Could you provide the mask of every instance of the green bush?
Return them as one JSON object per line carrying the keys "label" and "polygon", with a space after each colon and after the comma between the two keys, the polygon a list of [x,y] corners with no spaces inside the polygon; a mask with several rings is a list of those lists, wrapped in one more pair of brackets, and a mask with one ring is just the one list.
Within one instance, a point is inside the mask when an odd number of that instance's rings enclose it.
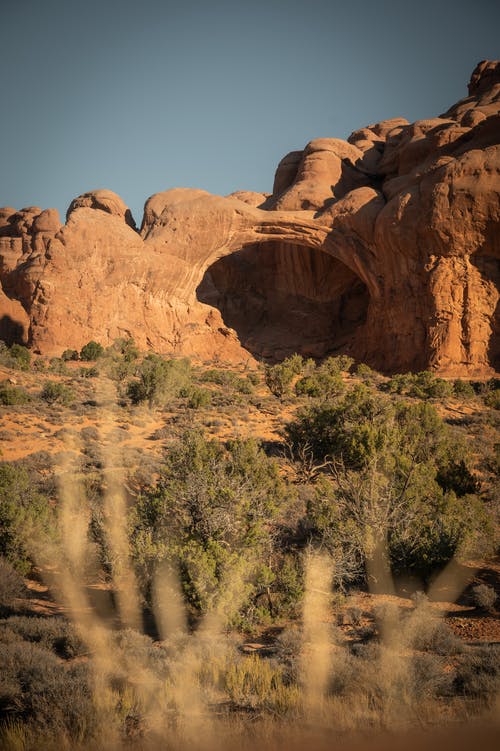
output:
{"label": "green bush", "polygon": [[368,365],[364,363],[359,363],[355,370],[356,375],[362,378],[366,378],[368,379],[374,375],[375,371]]}
{"label": "green bush", "polygon": [[320,367],[326,372],[328,372],[333,375],[342,373],[343,372],[349,372],[354,363],[354,359],[347,355],[340,355],[338,356],[332,356],[325,359]]}
{"label": "green bush", "polygon": [[113,342],[112,349],[122,355],[125,362],[133,362],[138,359],[140,353],[138,347],[137,347],[133,338],[118,338]]}
{"label": "green bush", "polygon": [[388,391],[392,393],[397,393],[422,399],[439,398],[445,398],[453,394],[454,388],[453,384],[438,377],[428,371],[423,371],[415,374],[413,373],[400,374],[396,375],[388,382],[387,387]]}
{"label": "green bush", "polygon": [[201,374],[200,381],[207,383],[213,383],[220,386],[228,387],[243,394],[251,394],[253,391],[253,385],[251,377],[252,373],[246,378],[239,377],[237,374],[231,371],[216,369],[210,369]]}
{"label": "green bush", "polygon": [[466,465],[464,460],[452,461],[439,468],[436,477],[438,484],[445,490],[451,490],[459,497],[471,494],[476,494],[480,492],[481,488],[481,483],[478,477],[473,474]]}
{"label": "green bush", "polygon": [[479,482],[467,467],[462,447],[454,438],[433,407],[425,402],[415,404],[392,402],[373,393],[364,386],[357,386],[336,403],[316,405],[298,413],[297,419],[286,427],[286,437],[298,456],[302,445],[312,451],[315,461],[321,463],[330,457],[330,476],[325,476],[317,482],[314,495],[309,502],[307,520],[312,536],[331,552],[337,562],[339,581],[363,577],[367,563],[379,547],[387,545],[393,569],[398,571],[410,569],[426,576],[446,563],[457,553],[462,553],[483,536],[487,539],[490,527],[486,512],[478,496]]}
{"label": "green bush", "polygon": [[455,379],[453,383],[453,391],[455,396],[462,399],[467,399],[475,397],[475,391],[472,385],[469,381],[465,381],[460,379]]}
{"label": "green bush", "polygon": [[80,367],[78,371],[78,375],[83,378],[96,378],[99,374],[99,370],[95,365],[90,367]]}
{"label": "green bush", "polygon": [[0,556],[0,615],[3,615],[11,610],[16,599],[21,597],[25,594],[26,588],[23,579],[8,560]]}
{"label": "green bush", "polygon": [[62,358],[54,357],[50,359],[49,364],[48,370],[52,373],[59,375],[66,376],[70,375],[70,371],[65,361]]}
{"label": "green bush", "polygon": [[60,382],[52,381],[47,381],[44,385],[41,394],[40,393],[41,398],[49,404],[53,404],[58,403],[66,406],[74,400],[74,394],[72,389]]}
{"label": "green bush", "polygon": [[0,552],[22,575],[30,570],[33,550],[43,545],[43,540],[52,530],[52,523],[53,513],[47,497],[37,492],[25,469],[14,465],[3,463],[0,467]]}
{"label": "green bush", "polygon": [[31,359],[31,354],[27,348],[18,344],[14,344],[9,348],[1,341],[2,346],[0,350],[0,359],[3,365],[10,368],[25,371],[29,370]]}
{"label": "green bush", "polygon": [[305,395],[325,400],[332,399],[340,395],[346,390],[340,372],[337,368],[333,358],[329,358],[311,373],[298,380],[295,385],[295,391],[297,395]]}
{"label": "green bush", "polygon": [[84,361],[94,361],[100,358],[104,353],[104,348],[101,344],[92,340],[85,344],[82,348],[80,352],[80,359]]}
{"label": "green bush", "polygon": [[82,742],[91,737],[97,729],[97,713],[92,696],[90,671],[87,665],[64,665],[54,654],[29,643],[17,641],[0,645],[0,716],[3,726],[6,722],[21,721],[36,731],[38,736],[42,733],[60,743],[62,739],[70,739],[75,743]]}
{"label": "green bush", "polygon": [[14,637],[23,641],[32,643],[51,651],[67,660],[87,653],[88,649],[77,633],[73,625],[61,617],[53,617],[37,616],[33,617],[19,616],[12,616],[0,622],[0,642],[5,641],[5,637],[10,640]]}
{"label": "green bush", "polygon": [[299,375],[302,371],[304,364],[303,358],[296,354],[282,361],[283,362],[273,366],[266,366],[265,371],[265,382],[272,394],[281,399],[286,395],[290,393],[293,380],[295,376]]}
{"label": "green bush", "polygon": [[67,349],[62,352],[61,359],[64,361],[77,361],[79,358],[79,352],[73,349]]}
{"label": "green bush", "polygon": [[363,386],[357,386],[336,403],[326,402],[299,410],[296,419],[285,427],[284,434],[287,441],[295,451],[299,451],[301,446],[307,445],[311,450],[316,460],[322,462],[328,457],[342,457],[347,466],[359,467],[390,438],[391,426],[388,416],[392,410],[389,403],[373,394],[370,390]]}
{"label": "green bush", "polygon": [[0,404],[7,406],[11,406],[21,404],[25,404],[31,401],[31,395],[24,389],[10,385],[8,382],[4,381],[0,383]]}
{"label": "green bush", "polygon": [[42,357],[39,357],[34,360],[33,365],[33,369],[37,372],[44,372],[47,368],[47,364],[46,360]]}
{"label": "green bush", "polygon": [[30,365],[31,357],[29,350],[25,347],[17,344],[13,344],[10,348],[9,353],[16,363],[17,368],[20,370],[28,370]]}
{"label": "green bush", "polygon": [[185,394],[187,398],[187,404],[189,408],[194,409],[198,409],[209,406],[212,400],[211,394],[208,390],[195,387],[190,387]]}
{"label": "green bush", "polygon": [[239,573],[243,576],[240,594],[243,602],[248,603],[252,595],[256,595],[262,575],[262,555],[271,553],[271,526],[284,500],[285,488],[276,464],[267,458],[255,441],[233,441],[224,446],[215,441],[208,441],[198,434],[189,433],[169,451],[159,482],[155,485],[144,489],[132,514],[132,528],[131,539],[135,558],[146,593],[156,566],[162,561],[170,562],[180,573],[184,592],[189,604],[197,610],[209,610]]}
{"label": "green bush", "polygon": [[247,378],[250,384],[255,387],[259,385],[261,381],[261,378],[258,372],[252,371],[248,373]]}
{"label": "green bush", "polygon": [[127,387],[127,395],[135,405],[147,401],[150,408],[165,405],[173,398],[179,396],[181,389],[189,388],[191,379],[191,368],[189,360],[185,359],[171,360],[166,360],[155,354],[149,354],[138,367],[137,372],[139,380],[131,381]]}
{"label": "green bush", "polygon": [[236,378],[235,374],[233,372],[219,369],[210,369],[203,372],[200,379],[203,382],[213,383],[217,385],[226,386],[233,386]]}
{"label": "green bush", "polygon": [[500,388],[496,388],[487,392],[484,397],[484,402],[487,406],[497,410],[500,409]]}

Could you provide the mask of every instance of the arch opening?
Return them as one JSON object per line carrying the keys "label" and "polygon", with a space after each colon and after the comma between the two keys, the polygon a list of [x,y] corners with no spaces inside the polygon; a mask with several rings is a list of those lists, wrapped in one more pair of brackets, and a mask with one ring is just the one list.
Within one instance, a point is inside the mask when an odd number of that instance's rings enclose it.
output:
{"label": "arch opening", "polygon": [[308,357],[321,358],[331,354],[347,353],[356,354],[356,342],[365,323],[370,297],[367,287],[355,273],[339,260],[319,249],[277,241],[268,241],[247,246],[213,263],[207,270],[196,292],[198,300],[219,310],[226,325],[236,331],[243,347],[257,357],[270,361],[278,361],[296,352]]}

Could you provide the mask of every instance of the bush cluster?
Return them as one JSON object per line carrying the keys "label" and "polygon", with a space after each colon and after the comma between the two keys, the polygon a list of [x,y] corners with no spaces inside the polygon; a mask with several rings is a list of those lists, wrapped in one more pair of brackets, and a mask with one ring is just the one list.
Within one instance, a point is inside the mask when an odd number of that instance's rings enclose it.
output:
{"label": "bush cluster", "polygon": [[28,473],[24,468],[1,462],[0,467],[0,553],[19,573],[23,574],[30,570],[34,553],[52,531],[53,527],[53,513],[47,497],[43,494],[37,491]]}
{"label": "bush cluster", "polygon": [[285,437],[296,456],[305,455],[305,446],[318,464],[329,467],[329,472],[321,476],[309,501],[307,522],[312,537],[329,550],[338,562],[338,580],[345,581],[364,577],[371,558],[376,557],[381,548],[386,548],[394,571],[412,570],[426,577],[447,563],[455,554],[463,551],[488,532],[488,518],[478,494],[480,482],[469,468],[464,447],[456,441],[433,407],[426,403],[396,403],[373,392],[365,386],[356,386],[336,401],[316,404],[299,411],[297,418],[286,426]]}
{"label": "bush cluster", "polygon": [[6,367],[23,371],[29,370],[31,361],[31,355],[29,350],[25,347],[16,343],[9,347],[6,346],[4,342],[0,341],[0,362]]}
{"label": "bush cluster", "polygon": [[453,384],[441,378],[437,377],[429,371],[422,371],[418,373],[408,373],[394,375],[387,385],[387,389],[391,393],[401,394],[422,399],[443,398],[450,396],[454,393],[454,389]]}
{"label": "bush cluster", "polygon": [[137,379],[130,382],[127,387],[127,395],[133,404],[148,403],[149,408],[165,405],[174,398],[180,395],[181,389],[189,387],[191,378],[191,366],[188,359],[165,359],[155,354],[148,354],[137,367],[136,372]]}
{"label": "bush cluster", "polygon": [[240,609],[238,602],[248,609],[256,606],[260,593],[265,593],[279,577],[286,578],[286,571],[274,570],[264,562],[273,558],[273,524],[286,502],[286,487],[279,475],[276,463],[268,459],[257,443],[251,440],[230,442],[225,446],[188,432],[179,443],[172,446],[157,484],[144,488],[131,516],[131,540],[140,578],[147,592],[158,564],[166,563],[179,573],[186,598],[191,607],[202,612],[210,608],[238,582],[237,588],[231,595],[232,602],[227,603],[228,613],[234,616]]}
{"label": "bush cluster", "polygon": [[0,404],[7,406],[22,405],[31,401],[31,395],[23,388],[14,386],[5,381],[0,383]]}
{"label": "bush cluster", "polygon": [[74,399],[74,394],[71,388],[60,382],[56,381],[46,381],[41,392],[40,397],[49,404],[53,404],[57,403],[66,406],[70,404]]}

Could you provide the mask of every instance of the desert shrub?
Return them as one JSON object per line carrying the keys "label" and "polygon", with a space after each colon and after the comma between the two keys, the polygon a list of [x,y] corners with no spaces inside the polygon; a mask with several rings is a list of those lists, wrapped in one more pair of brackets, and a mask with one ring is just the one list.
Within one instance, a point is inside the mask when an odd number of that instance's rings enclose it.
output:
{"label": "desert shrub", "polygon": [[99,373],[103,374],[121,384],[136,372],[137,362],[139,355],[139,351],[133,339],[117,338],[112,345],[106,348],[103,353],[99,358],[98,369]]}
{"label": "desert shrub", "polygon": [[78,371],[79,376],[83,378],[96,378],[99,374],[99,370],[95,365],[90,367],[80,367]]}
{"label": "desert shrub", "polygon": [[418,373],[397,374],[389,381],[386,387],[389,392],[394,393],[402,394],[422,399],[439,398],[444,398],[453,394],[453,385],[445,380],[435,376],[430,371],[422,371]]}
{"label": "desert shrub", "polygon": [[278,559],[275,564],[274,569],[275,577],[271,589],[273,593],[273,609],[276,615],[284,615],[293,617],[299,615],[302,599],[304,592],[304,575],[302,562],[302,558],[295,552],[284,552]]}
{"label": "desert shrub", "polygon": [[207,389],[203,389],[195,387],[188,388],[185,394],[180,394],[187,397],[187,406],[192,409],[198,409],[209,406],[212,401],[211,393]]}
{"label": "desert shrub", "polygon": [[342,457],[347,466],[359,467],[379,448],[387,441],[389,425],[387,415],[391,408],[387,401],[380,399],[364,386],[357,386],[346,394],[343,398],[334,403],[327,402],[309,407],[299,411],[296,419],[285,427],[284,434],[287,441],[294,450],[298,450],[301,445],[308,445],[312,451],[315,459],[322,461],[327,457]]}
{"label": "desert shrub", "polygon": [[46,360],[42,357],[39,357],[34,360],[32,367],[37,372],[44,372],[47,368],[47,364]]}
{"label": "desert shrub", "polygon": [[261,381],[261,378],[258,372],[254,371],[252,371],[247,374],[247,378],[250,384],[254,387],[259,385]]}
{"label": "desert shrub", "polygon": [[37,492],[25,469],[17,466],[4,463],[0,465],[0,553],[22,574],[27,572],[31,567],[31,552],[33,548],[43,544],[43,538],[52,530],[52,513],[47,497]]}
{"label": "desert shrub", "polygon": [[101,344],[92,340],[85,344],[80,351],[80,359],[84,361],[93,361],[98,359],[103,356],[104,352],[104,348]]}
{"label": "desert shrub", "polygon": [[112,349],[122,355],[124,360],[127,362],[132,362],[138,359],[140,353],[138,347],[137,347],[133,338],[118,338],[113,342]]}
{"label": "desert shrub", "polygon": [[31,401],[31,396],[26,390],[20,387],[16,387],[4,381],[0,383],[0,404],[7,406],[25,404]]}
{"label": "desert shrub", "polygon": [[500,409],[500,388],[496,388],[487,392],[484,397],[484,401],[485,405],[494,409]]}
{"label": "desert shrub", "polygon": [[331,399],[338,396],[344,392],[345,388],[341,375],[341,367],[342,363],[337,362],[342,358],[327,358],[323,363],[313,370],[307,375],[297,381],[295,385],[295,391],[297,395],[305,395],[318,398],[325,400]]}
{"label": "desert shrub", "polygon": [[467,399],[471,398],[475,396],[475,391],[472,385],[469,381],[465,381],[460,379],[455,379],[453,383],[453,391],[455,396],[462,399]]}
{"label": "desert shrub", "polygon": [[497,598],[497,594],[494,588],[484,584],[479,584],[472,589],[473,598],[477,607],[490,611],[493,610]]}
{"label": "desert shrub", "polygon": [[32,643],[51,651],[64,658],[72,658],[86,653],[88,649],[76,632],[72,624],[60,617],[35,617],[13,616],[0,622],[0,642],[6,631],[23,641]]}
{"label": "desert shrub", "polygon": [[46,381],[41,392],[40,397],[49,404],[53,404],[58,403],[66,406],[74,400],[74,394],[71,388],[60,382],[52,381]]}
{"label": "desert shrub", "polygon": [[415,650],[432,653],[443,656],[455,655],[460,654],[463,650],[463,644],[459,638],[455,635],[448,625],[439,618],[429,609],[428,604],[418,608],[411,618],[411,626],[407,629],[410,633],[410,646]]}
{"label": "desert shrub", "polygon": [[327,362],[332,362],[332,368],[336,369],[340,372],[349,372],[354,364],[355,360],[351,356],[345,355],[341,355],[333,357],[327,358]]}
{"label": "desert shrub", "polygon": [[302,650],[303,635],[301,630],[298,626],[294,625],[293,626],[285,627],[276,638],[275,645],[277,653],[281,658],[298,657]]}
{"label": "desert shrub", "polygon": [[93,701],[91,689],[91,681],[88,667],[82,664],[67,666],[61,663],[55,655],[34,645],[23,642],[13,642],[0,645],[0,723],[4,725],[10,721],[21,720],[39,732],[46,733],[53,737],[68,737],[75,742],[83,741],[92,736],[97,728],[97,714]]}
{"label": "desert shrub", "polygon": [[26,589],[22,578],[9,561],[0,556],[0,615],[3,615],[11,610],[16,599],[22,597]]}
{"label": "desert shrub", "polygon": [[265,382],[272,394],[281,399],[290,392],[294,377],[300,374],[304,365],[303,358],[296,354],[287,358],[280,363],[273,366],[266,366],[265,371]]}
{"label": "desert shrub", "polygon": [[61,359],[64,361],[77,361],[79,358],[79,354],[77,350],[71,349],[67,349],[62,352]]}
{"label": "desert shrub", "polygon": [[230,371],[212,368],[202,373],[200,379],[203,382],[213,383],[222,386],[233,386],[237,377],[234,373]]}
{"label": "desert shrub", "polygon": [[358,385],[349,391],[339,400],[311,406],[298,411],[296,419],[285,426],[284,437],[294,450],[308,444],[316,460],[323,461],[327,457],[341,460],[347,468],[359,469],[376,456],[385,456],[391,465],[395,459],[406,464],[433,460],[437,469],[443,469],[442,481],[445,488],[454,487],[453,482],[467,484],[470,480],[467,465],[460,464],[466,449],[457,441],[432,406],[425,403],[394,402],[374,392],[364,385]]}
{"label": "desert shrub", "polygon": [[183,589],[188,602],[195,610],[205,611],[212,607],[225,588],[242,576],[240,597],[247,602],[258,593],[258,579],[264,576],[262,555],[270,553],[272,543],[270,526],[284,500],[285,486],[279,475],[277,465],[268,459],[255,441],[233,441],[224,446],[215,441],[208,441],[198,434],[189,433],[170,449],[158,483],[143,490],[131,517],[131,538],[135,560],[146,592],[158,562],[170,563],[180,573]]}
{"label": "desert shrub", "polygon": [[445,668],[447,668],[446,662],[441,657],[431,653],[413,654],[410,663],[410,669],[408,677],[408,687],[416,700],[420,702],[424,699],[446,696],[449,696],[452,692],[453,674]]}
{"label": "desert shrub", "polygon": [[359,363],[355,369],[355,374],[362,378],[369,378],[375,374],[375,371],[368,365],[364,363]]}
{"label": "desert shrub", "polygon": [[484,700],[494,700],[500,688],[500,650],[497,645],[469,647],[460,657],[456,669],[454,684],[455,693]]}
{"label": "desert shrub", "polygon": [[127,379],[134,375],[136,369],[136,365],[135,361],[126,359],[120,354],[110,348],[106,353],[99,361],[99,368],[94,367],[98,375],[100,372],[121,385]]}
{"label": "desert shrub", "polygon": [[460,461],[450,461],[439,469],[436,476],[437,483],[445,490],[453,490],[457,496],[461,497],[470,494],[476,494],[480,492],[481,487],[481,483],[478,477],[471,472],[462,458]]}
{"label": "desert shrub", "polygon": [[143,361],[137,369],[138,380],[131,381],[127,388],[127,394],[133,403],[138,404],[147,400],[149,408],[163,405],[173,398],[178,396],[181,389],[189,387],[191,379],[191,368],[189,360],[185,359],[171,360],[166,360],[156,354],[149,354]]}
{"label": "desert shrub", "polygon": [[52,373],[59,375],[67,376],[70,375],[70,371],[67,366],[66,362],[62,358],[56,357],[52,357],[49,362],[48,370]]}
{"label": "desert shrub", "polygon": [[303,640],[303,635],[301,629],[295,624],[285,628],[277,637],[275,641],[275,647],[276,655],[283,668],[283,680],[285,685],[296,684],[300,681],[301,659]]}
{"label": "desert shrub", "polygon": [[366,565],[381,546],[387,546],[394,571],[409,569],[426,576],[449,561],[453,555],[472,548],[482,537],[486,539],[491,526],[482,502],[470,490],[477,491],[478,485],[466,465],[455,459],[462,449],[432,406],[426,403],[391,403],[375,395],[364,387],[356,387],[336,404],[317,405],[299,413],[297,419],[286,427],[286,435],[292,446],[309,445],[317,461],[330,457],[329,474],[319,478],[309,501],[306,520],[311,536],[329,550],[335,558],[338,580],[347,581],[364,575]]}
{"label": "desert shrub", "polygon": [[5,357],[4,363],[9,367],[23,371],[29,370],[31,359],[31,354],[27,348],[18,344],[13,344],[8,350],[4,357]]}

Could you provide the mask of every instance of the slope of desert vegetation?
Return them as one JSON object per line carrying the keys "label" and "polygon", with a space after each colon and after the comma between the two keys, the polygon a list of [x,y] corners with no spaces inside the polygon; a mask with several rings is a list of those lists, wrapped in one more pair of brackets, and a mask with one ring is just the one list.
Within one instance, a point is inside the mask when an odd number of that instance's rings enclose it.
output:
{"label": "slope of desert vegetation", "polygon": [[459,727],[456,748],[472,733],[488,749],[498,694],[498,566],[495,544],[498,523],[499,381],[444,380],[426,371],[386,377],[344,355],[315,362],[294,354],[277,365],[222,366],[140,352],[131,339],[119,339],[109,348],[93,341],[49,360],[15,344],[0,351],[1,462],[0,475],[0,728],[2,749],[111,748],[329,747],[360,742],[374,735],[390,748],[386,733],[424,733],[426,745],[440,742],[428,732]]}

